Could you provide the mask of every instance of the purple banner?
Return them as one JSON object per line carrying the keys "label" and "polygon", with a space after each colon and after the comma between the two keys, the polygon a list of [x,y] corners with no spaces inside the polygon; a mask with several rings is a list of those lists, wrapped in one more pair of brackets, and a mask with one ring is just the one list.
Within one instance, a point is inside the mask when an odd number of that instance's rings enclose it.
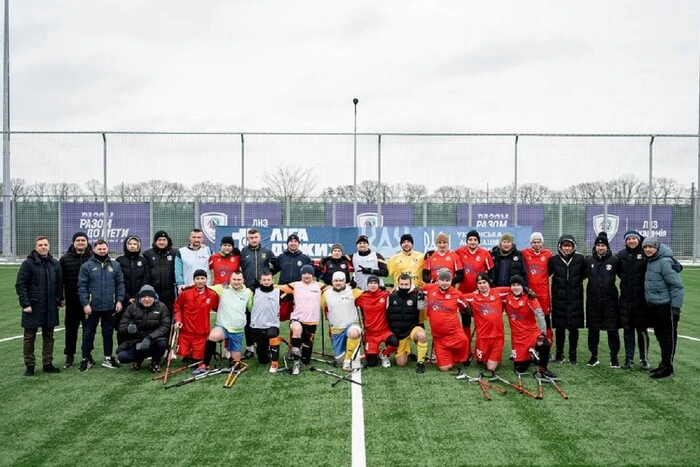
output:
{"label": "purple banner", "polygon": [[[457,221],[458,225],[469,225],[473,226],[478,230],[481,228],[498,228],[505,232],[514,227],[513,206],[501,204],[476,204],[472,206],[472,215],[470,220],[469,215],[469,205],[457,205]],[[544,232],[544,207],[540,205],[518,205],[518,226],[531,227],[532,231]],[[522,245],[518,244],[521,249],[529,246],[529,241]]]}
{"label": "purple banner", "polygon": [[205,243],[209,245],[214,251],[218,251],[218,245],[215,244],[216,236],[216,227],[220,225],[243,225],[251,227],[267,227],[278,226],[282,224],[282,205],[279,203],[246,203],[245,208],[245,218],[242,222],[241,215],[241,207],[240,203],[200,203],[199,208],[200,216],[199,223],[205,235]]}
{"label": "purple banner", "polygon": [[[407,204],[389,204],[381,206],[381,216],[377,212],[377,204],[357,204],[358,219],[357,227],[371,227],[412,225],[414,217],[413,205]],[[353,227],[353,204],[349,203],[337,203],[335,206],[336,227]],[[333,226],[333,204],[327,203],[325,206],[325,218],[326,226],[330,227]]]}
{"label": "purple banner", "polygon": [[598,233],[604,230],[607,232],[611,249],[614,253],[624,247],[624,233],[628,230],[636,230],[644,237],[652,235],[657,236],[660,241],[670,245],[672,240],[672,206],[652,206],[652,221],[651,230],[649,226],[649,206],[635,205],[608,205],[606,219],[603,205],[592,205],[586,207],[586,244],[592,248],[593,244]]}
{"label": "purple banner", "polygon": [[[150,229],[150,207],[148,203],[115,203],[108,205],[107,234],[105,239],[108,243],[110,251],[120,254],[123,250],[123,244],[126,238],[131,235],[138,235],[142,240],[142,247],[149,245]],[[71,240],[74,233],[80,231],[86,233],[91,244],[96,240],[103,237],[104,213],[102,203],[61,203],[61,217],[62,251],[66,251],[71,244]]]}

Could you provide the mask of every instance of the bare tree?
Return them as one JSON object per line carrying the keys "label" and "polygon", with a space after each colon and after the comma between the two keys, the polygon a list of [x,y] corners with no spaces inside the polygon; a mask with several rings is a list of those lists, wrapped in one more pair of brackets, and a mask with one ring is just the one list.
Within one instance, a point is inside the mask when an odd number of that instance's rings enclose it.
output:
{"label": "bare tree", "polygon": [[54,183],[50,184],[49,189],[49,195],[53,198],[59,200],[74,200],[82,196],[83,194],[81,187],[75,183],[64,183]]}
{"label": "bare tree", "polygon": [[441,186],[432,193],[432,197],[443,203],[456,203],[461,201],[461,194],[459,189],[452,186]]}
{"label": "bare tree", "polygon": [[291,202],[300,201],[306,198],[312,193],[315,186],[315,180],[310,169],[305,171],[300,168],[279,167],[273,172],[265,172],[265,185],[262,190],[268,197],[283,202]]}
{"label": "bare tree", "polygon": [[528,184],[524,184],[518,187],[518,202],[525,204],[534,204],[543,203],[550,199],[552,192],[548,187],[535,183],[530,183]]}
{"label": "bare tree", "polygon": [[88,197],[88,201],[98,202],[98,201],[102,200],[104,192],[103,187],[103,183],[95,179],[90,179],[85,183],[86,193]]}
{"label": "bare tree", "polygon": [[614,204],[622,204],[624,205],[633,203],[639,196],[639,190],[641,183],[633,174],[624,174],[618,178],[604,183],[604,192],[609,203]]}

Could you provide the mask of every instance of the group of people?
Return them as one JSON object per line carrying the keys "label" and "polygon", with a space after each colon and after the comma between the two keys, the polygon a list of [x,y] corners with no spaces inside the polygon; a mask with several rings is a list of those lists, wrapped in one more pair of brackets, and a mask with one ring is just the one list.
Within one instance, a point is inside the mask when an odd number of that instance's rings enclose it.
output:
{"label": "group of people", "polygon": [[[625,233],[625,248],[613,255],[604,231],[596,239],[591,256],[576,252],[576,242],[572,235],[562,235],[554,253],[544,247],[542,233],[532,233],[529,247],[518,251],[512,235],[506,233],[491,251],[482,248],[478,231],[468,232],[466,245],[451,251],[447,234],[441,233],[435,238],[436,249],[425,253],[414,250],[412,235],[405,234],[400,238],[401,251],[386,259],[371,249],[368,237],[359,235],[353,255],[345,254],[341,244],[333,244],[330,255],[316,263],[301,251],[299,236],[289,235],[285,251],[277,256],[261,245],[260,232],[254,228],[247,231],[247,245],[239,250],[230,236],[223,237],[219,251],[213,254],[203,242],[202,230],[192,229],[187,246],[175,250],[166,231],[157,231],[150,249],[142,252],[140,239],[134,235],[125,240],[123,255],[111,260],[107,242],[99,239],[91,246],[85,234],[77,231],[68,252],[57,261],[51,255],[47,237],[37,237],[34,249],[19,269],[16,288],[23,314],[25,375],[32,376],[35,370],[34,345],[39,328],[43,339],[42,363],[44,373],[60,372],[53,364],[53,329],[58,323],[58,308],[65,305],[66,344],[64,369],[74,367],[78,330],[83,327],[79,372],[87,371],[95,362],[92,355],[97,327],[101,322],[104,356],[102,366],[111,369],[128,362],[135,371],[150,357],[151,370],[157,373],[173,332],[178,334],[177,354],[198,373],[207,372],[220,341],[231,364],[255,357],[273,373],[278,369],[281,344],[286,343],[292,362],[292,375],[311,362],[317,327],[326,319],[333,360],[346,371],[351,369],[351,361],[361,354],[369,367],[391,367],[391,356],[399,367],[415,359],[417,373],[424,373],[428,354],[442,372],[475,360],[494,373],[500,365],[505,345],[504,312],[509,322],[511,355],[516,372],[525,372],[534,361],[538,376],[554,378],[548,361],[563,362],[566,333],[569,337],[568,362],[576,365],[579,328],[588,327],[589,366],[597,366],[600,331],[607,331],[611,367],[632,369],[637,344],[642,368],[650,370],[647,327],[653,327],[661,349],[661,363],[651,373],[652,379],[672,376],[678,323],[683,296],[680,268],[668,246],[632,230]],[[624,329],[624,365],[619,365],[619,328]],[[289,321],[289,340],[280,334],[280,321]],[[428,349],[427,320],[432,338],[432,353]],[[216,312],[216,325],[210,326],[210,312]],[[114,355],[113,334],[117,329],[117,350]],[[584,312],[584,282],[587,278],[586,303]],[[472,346],[472,319],[476,338]]]}

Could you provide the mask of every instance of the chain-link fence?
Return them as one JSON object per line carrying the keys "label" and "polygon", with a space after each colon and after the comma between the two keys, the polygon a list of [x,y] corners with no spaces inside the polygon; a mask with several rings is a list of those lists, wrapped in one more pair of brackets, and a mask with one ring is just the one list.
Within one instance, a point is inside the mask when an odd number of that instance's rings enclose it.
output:
{"label": "chain-link fence", "polygon": [[9,226],[3,228],[3,256],[22,257],[32,249],[34,236],[42,234],[52,239],[54,253],[66,250],[74,230],[88,231],[91,239],[106,235],[117,244],[131,232],[150,239],[155,230],[167,229],[177,246],[186,244],[188,231],[195,226],[207,230],[218,224],[249,226],[350,226],[378,222],[386,226],[483,226],[503,228],[529,226],[544,233],[546,243],[553,248],[561,233],[572,233],[587,251],[597,231],[606,230],[619,240],[628,228],[656,234],[672,246],[677,257],[698,259],[698,135],[583,135],[433,134],[131,133],[11,133],[11,188],[2,201],[9,204]]}

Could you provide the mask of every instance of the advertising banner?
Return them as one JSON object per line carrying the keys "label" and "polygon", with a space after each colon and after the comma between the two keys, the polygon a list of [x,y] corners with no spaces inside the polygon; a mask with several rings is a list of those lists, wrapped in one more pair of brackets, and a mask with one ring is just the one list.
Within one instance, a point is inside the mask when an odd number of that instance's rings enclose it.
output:
{"label": "advertising banner", "polygon": [[[377,204],[370,204],[358,203],[358,227],[397,226],[413,224],[413,206],[409,204],[392,204],[382,205],[381,210],[381,214],[377,214]],[[335,218],[337,227],[353,227],[353,203],[335,203]],[[327,226],[333,226],[333,204],[327,203],[325,206],[325,222]]]}
{"label": "advertising banner", "polygon": [[[216,228],[220,225],[242,225],[241,218],[241,207],[240,203],[200,203],[199,207],[200,217],[200,224],[205,236],[205,241],[214,251],[218,250],[219,243],[215,242],[216,238]],[[282,205],[278,203],[259,203],[249,204],[247,203],[245,207],[245,225],[258,228],[278,225],[282,224]]]}
{"label": "advertising banner", "polygon": [[644,238],[652,235],[658,237],[662,243],[671,244],[672,238],[672,206],[652,206],[652,224],[650,229],[649,222],[649,206],[637,205],[608,205],[606,219],[603,205],[591,205],[586,208],[587,227],[586,232],[586,242],[592,249],[596,236],[604,229],[607,233],[612,252],[616,252],[624,247],[624,233],[628,230],[637,230]]}
{"label": "advertising banner", "polygon": [[[457,223],[460,225],[473,225],[479,228],[483,227],[504,229],[508,230],[514,225],[513,209],[513,205],[497,204],[481,204],[472,206],[472,217],[470,222],[468,205],[457,205]],[[544,207],[540,205],[534,205],[528,206],[518,205],[518,226],[530,226],[533,231],[544,232]],[[529,237],[524,244],[518,242],[517,246],[521,249],[529,246]]]}
{"label": "advertising banner", "polygon": [[[131,235],[138,235],[142,241],[142,249],[147,249],[150,243],[149,238],[150,208],[149,203],[117,203],[108,205],[107,232],[105,239],[108,243],[110,251],[121,254],[123,250],[123,244],[126,238]],[[65,251],[71,244],[71,240],[74,233],[80,231],[86,233],[91,244],[98,239],[103,237],[103,228],[105,221],[102,203],[61,203],[61,232],[63,244],[61,249]]]}

